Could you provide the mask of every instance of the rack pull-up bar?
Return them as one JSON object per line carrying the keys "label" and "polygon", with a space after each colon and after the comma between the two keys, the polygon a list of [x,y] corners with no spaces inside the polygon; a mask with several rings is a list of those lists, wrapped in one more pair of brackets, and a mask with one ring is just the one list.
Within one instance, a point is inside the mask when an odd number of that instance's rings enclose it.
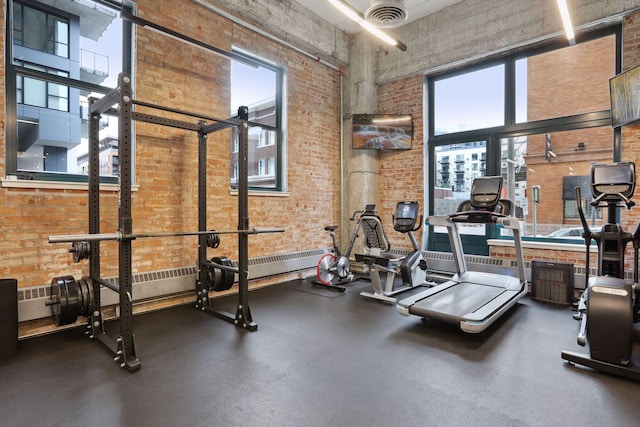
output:
{"label": "rack pull-up bar", "polygon": [[124,8],[121,13],[121,18],[131,22],[139,26],[149,28],[164,34],[165,35],[207,50],[214,53],[229,59],[234,59],[247,65],[254,68],[258,68],[260,64],[246,57],[233,52],[228,52],[221,49],[198,40],[167,28],[131,14],[127,11]]}

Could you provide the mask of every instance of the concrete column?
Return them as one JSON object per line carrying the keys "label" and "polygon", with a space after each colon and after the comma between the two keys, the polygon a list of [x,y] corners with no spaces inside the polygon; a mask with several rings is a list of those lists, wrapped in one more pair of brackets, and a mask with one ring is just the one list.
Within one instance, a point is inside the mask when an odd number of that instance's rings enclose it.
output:
{"label": "concrete column", "polygon": [[378,156],[376,150],[352,150],[352,113],[373,113],[377,111],[376,87],[374,77],[374,62],[375,46],[368,35],[361,32],[351,37],[349,73],[347,91],[348,95],[345,102],[344,129],[344,183],[342,197],[343,213],[343,230],[341,234],[343,246],[347,243],[351,235],[354,224],[348,220],[354,211],[363,209],[366,204],[378,204]]}

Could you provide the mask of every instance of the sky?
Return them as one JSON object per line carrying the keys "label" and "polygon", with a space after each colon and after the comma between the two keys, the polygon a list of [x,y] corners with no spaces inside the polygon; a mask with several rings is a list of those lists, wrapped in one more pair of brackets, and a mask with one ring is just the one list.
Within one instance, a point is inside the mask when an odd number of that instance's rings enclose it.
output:
{"label": "sky", "polygon": [[[436,81],[434,90],[435,104],[435,126],[436,134],[456,132],[504,125],[504,89],[505,73],[503,65],[498,65],[472,72]],[[516,66],[517,118],[518,122],[526,121],[526,90],[526,60],[519,60]]]}
{"label": "sky", "polygon": [[232,82],[231,89],[231,112],[236,111],[239,106],[244,105],[249,105],[262,100],[275,96],[275,72],[263,67],[256,69],[232,60],[231,73],[231,78]]}

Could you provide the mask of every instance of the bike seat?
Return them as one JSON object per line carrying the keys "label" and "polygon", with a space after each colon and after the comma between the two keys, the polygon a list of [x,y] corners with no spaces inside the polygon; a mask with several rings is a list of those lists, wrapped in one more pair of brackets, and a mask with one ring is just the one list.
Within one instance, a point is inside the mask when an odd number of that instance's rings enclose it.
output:
{"label": "bike seat", "polygon": [[337,225],[332,225],[328,226],[325,226],[324,230],[327,231],[332,232],[339,228],[339,226]]}

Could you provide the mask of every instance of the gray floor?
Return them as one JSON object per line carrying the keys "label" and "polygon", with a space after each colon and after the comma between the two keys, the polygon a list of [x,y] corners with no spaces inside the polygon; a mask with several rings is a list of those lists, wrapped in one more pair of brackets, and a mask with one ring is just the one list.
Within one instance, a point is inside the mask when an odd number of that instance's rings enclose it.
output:
{"label": "gray floor", "polygon": [[257,332],[242,331],[219,319],[186,306],[134,317],[136,347],[143,369],[132,374],[116,366],[109,355],[77,329],[20,342],[18,355],[0,362],[0,426],[424,426],[630,426],[640,424],[640,384],[564,363],[559,355],[563,349],[580,350],[575,338],[578,326],[569,309],[525,299],[506,316],[482,335],[466,335],[453,327],[399,315],[393,306],[359,297],[359,291],[371,285],[357,282],[344,294],[314,289],[307,283],[295,282],[251,292],[251,312],[259,327]]}

